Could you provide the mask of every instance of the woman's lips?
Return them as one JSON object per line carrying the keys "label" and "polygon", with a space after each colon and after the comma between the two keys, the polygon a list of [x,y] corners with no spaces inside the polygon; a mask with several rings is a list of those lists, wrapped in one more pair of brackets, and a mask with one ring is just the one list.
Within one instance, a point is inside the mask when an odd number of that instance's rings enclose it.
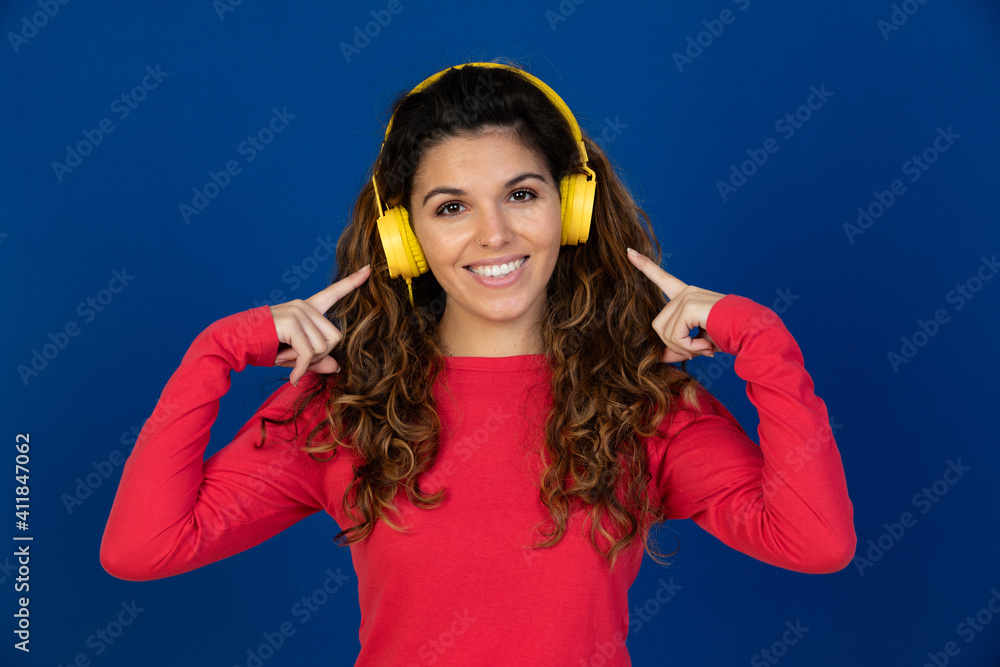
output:
{"label": "woman's lips", "polygon": [[469,267],[465,267],[470,274],[474,278],[481,284],[488,287],[504,287],[515,282],[522,273],[525,266],[529,260],[531,256],[524,256],[522,263],[518,268],[504,275],[496,277],[491,276],[487,277],[474,272]]}

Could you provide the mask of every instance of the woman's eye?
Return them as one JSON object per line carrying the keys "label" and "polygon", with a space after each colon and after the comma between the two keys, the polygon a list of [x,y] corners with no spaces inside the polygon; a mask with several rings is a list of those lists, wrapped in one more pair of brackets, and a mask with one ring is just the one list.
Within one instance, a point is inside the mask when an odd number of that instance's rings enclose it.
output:
{"label": "woman's eye", "polygon": [[459,210],[450,207],[459,207],[462,205],[457,202],[448,202],[440,207],[437,212],[438,215],[448,216],[457,214]]}
{"label": "woman's eye", "polygon": [[[531,199],[537,196],[533,191],[524,189],[513,192],[511,196],[514,197],[518,197],[518,195],[530,195]],[[523,202],[530,200],[527,198],[516,198],[515,201]]]}

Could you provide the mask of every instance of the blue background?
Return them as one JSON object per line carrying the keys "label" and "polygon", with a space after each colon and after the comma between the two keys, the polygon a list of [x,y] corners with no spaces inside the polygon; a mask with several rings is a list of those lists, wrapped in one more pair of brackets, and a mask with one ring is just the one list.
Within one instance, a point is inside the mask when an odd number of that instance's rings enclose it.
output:
{"label": "blue background", "polygon": [[[329,283],[332,262],[302,263],[337,238],[377,150],[391,97],[451,63],[515,57],[563,96],[585,130],[601,141],[655,225],[665,251],[663,266],[688,283],[774,305],[799,344],[819,395],[829,406],[854,505],[860,558],[881,538],[885,548],[835,574],[818,576],[781,571],[728,548],[690,522],[671,522],[660,544],[683,543],[670,570],[647,561],[629,595],[633,608],[652,601],[662,576],[684,587],[627,642],[635,665],[769,665],[760,652],[781,641],[788,622],[809,628],[780,658],[782,665],[922,665],[954,640],[953,665],[1000,665],[1000,617],[969,637],[957,629],[998,591],[997,433],[993,423],[1000,279],[976,284],[977,271],[1000,251],[998,208],[1000,10],[994,1],[908,0],[891,31],[892,2],[765,3],[758,0],[669,2],[408,2],[353,55],[342,50],[388,3],[271,3],[249,0],[222,12],[212,2],[51,4],[49,19],[37,3],[17,0],[0,7],[2,123],[0,262],[5,300],[2,477],[3,542],[12,538],[14,434],[31,434],[31,656],[13,650],[13,546],[0,548],[0,663],[67,666],[81,653],[95,665],[245,665],[264,634],[291,620],[297,632],[263,665],[354,664],[360,617],[349,551],[330,542],[339,527],[321,512],[255,549],[179,577],[139,584],[113,579],[98,564],[99,543],[126,454],[192,339],[214,320],[250,307],[309,296]],[[225,445],[288,371],[251,367],[234,378],[212,434],[208,455]],[[726,354],[694,364],[709,387],[756,437],[756,414]],[[232,159],[241,172],[187,224],[178,209]],[[323,584],[328,567],[351,575],[348,583],[302,624],[291,607]],[[722,197],[718,186],[770,137],[780,147],[735,190]],[[237,147],[285,108],[294,117],[250,163]],[[101,647],[88,639],[133,600],[144,610],[113,644]],[[22,378],[19,369],[71,322],[80,329],[37,375]],[[69,173],[52,168],[107,117],[115,128]],[[898,178],[907,189],[859,235],[844,230]],[[940,128],[959,137],[913,182],[903,164],[932,145]],[[168,73],[124,119],[113,102],[142,82],[148,67]],[[833,93],[793,133],[775,124],[807,102],[812,85]],[[948,319],[900,365],[888,360],[940,309]],[[116,269],[135,277],[98,312],[79,307],[106,288]],[[65,506],[81,480],[100,468],[108,473],[79,505]],[[898,539],[886,530],[908,510],[916,520]],[[970,469],[943,482],[950,461]],[[672,54],[689,48],[696,57],[678,64]],[[305,280],[292,278],[295,265],[311,267]],[[914,502],[926,486],[936,502]],[[973,298],[948,297],[961,284]],[[733,22],[712,24],[728,8]]]}

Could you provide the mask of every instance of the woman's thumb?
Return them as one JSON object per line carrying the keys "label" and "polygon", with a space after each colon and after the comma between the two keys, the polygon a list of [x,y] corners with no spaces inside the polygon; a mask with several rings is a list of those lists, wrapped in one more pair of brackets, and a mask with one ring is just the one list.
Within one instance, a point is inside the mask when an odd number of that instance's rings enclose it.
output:
{"label": "woman's thumb", "polygon": [[324,357],[319,361],[309,366],[308,369],[310,372],[326,374],[339,372],[340,367],[337,361],[329,355]]}

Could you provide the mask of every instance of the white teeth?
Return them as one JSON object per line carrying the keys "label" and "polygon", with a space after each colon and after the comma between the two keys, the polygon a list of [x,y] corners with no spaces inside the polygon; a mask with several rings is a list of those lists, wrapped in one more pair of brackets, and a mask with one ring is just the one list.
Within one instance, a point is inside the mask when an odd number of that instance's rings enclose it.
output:
{"label": "white teeth", "polygon": [[497,277],[508,274],[520,267],[523,263],[525,258],[522,258],[515,261],[499,265],[472,267],[468,267],[471,271],[480,275],[490,277]]}

